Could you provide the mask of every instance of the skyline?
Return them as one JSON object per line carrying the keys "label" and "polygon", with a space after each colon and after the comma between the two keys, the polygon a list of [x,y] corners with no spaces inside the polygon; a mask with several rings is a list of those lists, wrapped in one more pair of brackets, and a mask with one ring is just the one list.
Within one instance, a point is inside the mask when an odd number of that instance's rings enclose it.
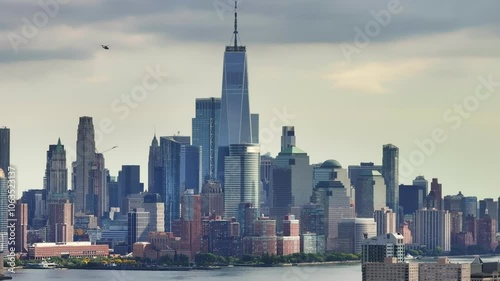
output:
{"label": "skyline", "polygon": [[[273,3],[241,1],[239,16],[241,37],[248,50],[252,98],[250,102],[251,112],[260,114],[262,153],[270,151],[274,157],[280,149],[281,126],[290,125],[296,128],[297,146],[307,152],[314,164],[332,158],[338,160],[344,168],[364,162],[382,163],[382,145],[392,143],[400,148],[400,158],[408,160],[415,151],[423,151],[414,142],[434,137],[435,151],[424,156],[424,162],[407,177],[399,179],[400,184],[409,184],[420,173],[430,180],[436,176],[443,185],[443,193],[473,195],[482,198],[497,187],[493,177],[500,152],[493,149],[500,139],[500,134],[493,129],[500,121],[495,119],[495,110],[500,103],[498,83],[482,87],[487,90],[493,89],[491,97],[479,101],[479,110],[470,111],[470,119],[447,111],[454,108],[454,104],[469,100],[483,80],[500,81],[495,55],[500,45],[500,37],[492,30],[499,25],[496,18],[486,16],[470,24],[457,23],[454,29],[430,20],[429,26],[442,27],[433,32],[425,29],[402,35],[398,21],[411,22],[412,17],[404,13],[393,15],[394,21],[385,28],[349,63],[342,51],[342,44],[352,44],[357,28],[374,19],[370,11],[384,9],[388,1],[377,1],[368,8],[360,8],[353,4],[346,10],[358,15],[356,24],[342,23],[347,27],[329,42],[322,42],[315,31],[303,36],[307,27],[325,27],[319,24],[329,13],[310,3],[304,13],[305,19],[293,20],[293,3],[282,9],[285,19],[269,15],[280,7]],[[108,35],[113,35],[110,52],[101,50],[99,44],[82,44],[81,49],[68,49],[60,54],[44,50],[54,34],[67,34],[75,43],[87,40],[87,35],[99,28],[95,24],[88,25],[80,18],[73,19],[63,12],[81,7],[85,16],[95,4],[109,5],[97,0],[87,4],[76,0],[64,7],[34,39],[15,54],[8,44],[0,44],[0,69],[9,71],[0,80],[12,95],[7,100],[7,108],[1,124],[11,129],[11,163],[18,167],[18,198],[23,190],[42,187],[47,147],[60,137],[67,151],[67,164],[75,160],[77,124],[79,116],[93,116],[96,129],[105,117],[111,121],[112,132],[105,134],[103,141],[95,141],[99,152],[116,145],[120,148],[103,155],[112,175],[116,176],[121,165],[137,164],[142,167],[141,182],[147,184],[147,169],[148,150],[156,126],[157,137],[177,134],[191,135],[191,120],[195,115],[195,98],[220,97],[223,49],[229,40],[232,29],[232,13],[228,11],[222,17],[212,5],[205,5],[194,1],[157,3],[160,12],[172,5],[182,12],[202,16],[189,23],[182,23],[180,18],[168,19],[167,26],[207,31],[207,24],[213,25],[212,37],[186,34],[154,38],[151,31],[134,30],[133,34],[127,35],[114,25],[123,21],[132,24],[127,12],[113,16],[95,36],[101,40]],[[143,79],[158,69],[170,75],[152,78],[158,83],[134,109],[116,101],[122,95],[130,95],[132,88],[143,84]],[[282,24],[295,23],[296,29],[286,31],[283,38],[271,34],[281,34],[272,26],[260,33],[267,20],[257,21],[259,16]],[[147,19],[150,6],[146,5],[143,17],[135,18],[144,27],[158,28],[160,17],[155,17],[152,24]],[[339,1],[314,1],[326,7],[347,8]],[[410,13],[417,13],[423,4],[402,2]],[[0,33],[19,32],[20,25],[0,29]],[[49,57],[38,61],[35,54],[44,52]],[[26,138],[36,135],[36,143],[26,143]],[[317,93],[317,99],[309,99],[309,90]],[[56,40],[63,50],[69,43]],[[446,8],[446,4],[434,4],[434,9]],[[463,1],[456,10],[470,6]],[[304,95],[308,103],[313,109],[305,109]],[[320,12],[318,20],[307,18]],[[296,27],[297,22],[307,23],[306,27]],[[437,48],[434,55],[425,48]],[[442,92],[449,93],[450,97],[437,96]],[[135,5],[127,2],[123,10]],[[8,5],[18,5],[11,0]],[[21,13],[28,18],[31,13]]]}

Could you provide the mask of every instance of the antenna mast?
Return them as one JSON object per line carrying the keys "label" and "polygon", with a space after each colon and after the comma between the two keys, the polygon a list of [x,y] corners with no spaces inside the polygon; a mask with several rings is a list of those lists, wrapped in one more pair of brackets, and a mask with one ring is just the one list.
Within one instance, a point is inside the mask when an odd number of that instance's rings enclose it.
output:
{"label": "antenna mast", "polygon": [[237,0],[235,0],[235,12],[234,29],[234,46],[236,50],[237,47],[237,38],[238,34],[237,25]]}

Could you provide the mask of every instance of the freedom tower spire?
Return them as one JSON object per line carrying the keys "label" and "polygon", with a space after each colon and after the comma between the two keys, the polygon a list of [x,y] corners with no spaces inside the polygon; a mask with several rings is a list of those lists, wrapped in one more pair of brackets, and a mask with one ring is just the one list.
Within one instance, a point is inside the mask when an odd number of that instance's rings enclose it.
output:
{"label": "freedom tower spire", "polygon": [[237,1],[235,1],[235,9],[234,32],[233,31],[234,43],[232,46],[227,46],[224,55],[222,90],[221,109],[219,136],[219,146],[229,146],[230,144],[253,143],[251,117],[249,105],[249,98],[247,64],[246,47],[237,44],[239,35],[237,21]]}
{"label": "freedom tower spire", "polygon": [[260,205],[259,191],[260,181],[259,173],[260,153],[260,148],[258,144],[258,114],[250,114],[249,101],[249,90],[246,47],[238,44],[239,35],[238,31],[237,4],[235,0],[235,15],[233,36],[235,41],[225,48],[224,58],[221,105],[219,129],[217,175],[224,188],[224,198],[225,214],[226,218],[236,217],[241,225],[243,218],[239,211],[240,206],[253,206],[258,214]]}
{"label": "freedom tower spire", "polygon": [[234,29],[234,33],[233,31],[234,37],[234,47],[237,48],[237,38],[238,34],[237,25],[237,1],[235,1],[235,12]]}

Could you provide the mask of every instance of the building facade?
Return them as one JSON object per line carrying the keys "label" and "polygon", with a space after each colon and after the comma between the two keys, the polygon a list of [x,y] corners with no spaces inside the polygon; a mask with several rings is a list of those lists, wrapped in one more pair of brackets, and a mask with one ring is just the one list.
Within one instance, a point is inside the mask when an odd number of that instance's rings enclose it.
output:
{"label": "building facade", "polygon": [[234,144],[230,146],[230,155],[225,158],[225,169],[224,196],[225,218],[238,218],[239,203],[251,203],[254,207],[258,209],[260,205],[260,180],[259,176],[260,152],[260,147],[256,144]]}
{"label": "building facade", "polygon": [[374,211],[383,208],[387,206],[386,201],[386,187],[384,183],[384,179],[381,174],[377,171],[373,170],[363,170],[359,175],[356,182],[358,186],[354,186],[356,191],[355,196],[355,203],[356,217],[364,218],[368,218],[373,217]]}
{"label": "building facade", "polygon": [[9,170],[10,162],[10,129],[6,127],[2,127],[1,129],[0,127],[0,169],[1,169],[7,174]]}
{"label": "building facade", "polygon": [[138,208],[128,213],[128,241],[129,251],[131,251],[134,243],[139,242],[146,242],[150,231],[150,214],[142,208]]}
{"label": "building facade", "polygon": [[194,146],[200,146],[202,153],[202,168],[201,173],[204,181],[207,180],[216,180],[216,171],[218,155],[218,146],[219,148],[218,140],[221,105],[221,99],[212,97],[213,98],[204,98],[196,99],[196,105],[195,118],[192,119],[192,142]]}
{"label": "building facade", "polygon": [[370,237],[376,237],[376,224],[373,218],[353,218],[351,219],[342,219],[338,226],[338,250],[343,253],[362,254],[362,245],[363,241]]}
{"label": "building facade", "polygon": [[49,207],[49,213],[48,224],[49,228],[48,239],[49,242],[73,242],[74,226],[74,208],[73,204],[68,201],[70,200],[62,200],[58,202],[50,202]]}
{"label": "building facade", "polygon": [[38,260],[42,259],[58,257],[67,258],[84,258],[105,257],[109,256],[109,249],[108,245],[92,245],[91,242],[68,242],[64,243],[35,243],[29,247],[28,252],[28,258]]}
{"label": "building facade", "polygon": [[362,280],[365,281],[420,281],[419,276],[419,267],[417,263],[399,263],[396,258],[387,257],[383,263],[378,262],[366,263],[362,265]]}
{"label": "building facade", "polygon": [[88,212],[93,213],[95,207],[89,203],[89,194],[91,194],[90,186],[90,175],[93,164],[95,160],[96,149],[95,144],[93,119],[90,117],[84,116],[86,117],[80,117],[77,134],[77,153],[75,167],[75,185],[73,189],[75,193],[74,208],[76,212]]}
{"label": "building facade", "polygon": [[382,174],[384,178],[387,190],[386,195],[386,200],[387,206],[398,213],[399,207],[399,181],[398,183],[399,175],[399,148],[392,144],[388,144],[383,146],[383,156],[382,165],[383,169]]}
{"label": "building facade", "polygon": [[405,247],[404,238],[401,233],[389,233],[380,235],[366,239],[362,241],[362,257],[361,259],[362,263],[372,262],[376,262],[383,263],[386,257],[396,258],[398,263],[403,263],[405,260]]}
{"label": "building facade", "polygon": [[415,214],[414,242],[431,250],[435,250],[439,247],[443,251],[448,253],[451,249],[451,217],[448,211],[433,209],[425,209],[418,210]]}
{"label": "building facade", "polygon": [[387,208],[382,208],[374,211],[373,216],[375,221],[377,225],[377,235],[382,235],[384,234],[397,232],[397,228],[396,215],[391,209]]}

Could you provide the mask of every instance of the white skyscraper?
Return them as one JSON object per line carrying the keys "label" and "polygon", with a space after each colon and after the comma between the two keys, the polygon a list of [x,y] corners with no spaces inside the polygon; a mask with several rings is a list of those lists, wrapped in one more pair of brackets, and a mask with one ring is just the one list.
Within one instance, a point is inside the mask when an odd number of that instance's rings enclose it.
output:
{"label": "white skyscraper", "polygon": [[259,191],[260,183],[259,171],[260,167],[260,149],[258,144],[232,144],[229,148],[230,155],[225,157],[225,175],[224,194],[225,218],[238,217],[238,207],[240,203],[252,203],[254,207],[258,208],[260,205]]}
{"label": "white skyscraper", "polygon": [[438,246],[445,252],[451,251],[451,217],[448,211],[433,209],[424,209],[416,211],[415,216],[415,220],[414,239],[417,244],[428,247],[426,249],[435,250]]}

